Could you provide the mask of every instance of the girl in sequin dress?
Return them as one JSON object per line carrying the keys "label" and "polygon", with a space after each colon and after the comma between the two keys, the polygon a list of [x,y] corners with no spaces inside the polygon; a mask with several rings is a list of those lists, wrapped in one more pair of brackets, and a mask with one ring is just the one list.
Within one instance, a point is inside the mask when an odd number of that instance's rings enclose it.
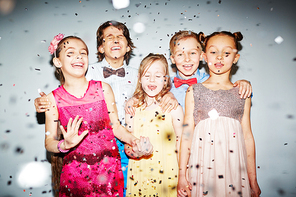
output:
{"label": "girl in sequin dress", "polygon": [[[129,133],[125,128],[121,126],[118,120],[116,107],[112,90],[108,84],[98,81],[87,81],[85,76],[88,66],[88,49],[84,42],[79,38],[71,36],[62,39],[63,35],[59,35],[58,39],[55,38],[51,43],[50,51],[55,54],[53,62],[60,77],[61,86],[50,93],[47,97],[52,104],[46,112],[46,121],[45,125],[46,131],[45,142],[45,146],[48,151],[55,153],[64,153],[62,172],[60,178],[60,185],[59,196],[122,196],[124,186],[119,153],[114,136],[125,142],[133,145],[134,151],[141,155],[147,153],[139,151],[140,147],[141,141]],[[57,128],[59,123],[64,139],[59,141],[57,139]]]}
{"label": "girl in sequin dress", "polygon": [[153,154],[150,156],[138,157],[134,152],[130,150],[129,145],[125,145],[126,153],[132,158],[129,160],[126,196],[130,197],[141,196],[177,197],[178,166],[177,153],[179,149],[179,138],[182,132],[183,118],[183,111],[180,105],[176,109],[169,112],[163,112],[159,105],[159,101],[164,95],[168,93],[171,87],[168,70],[168,65],[166,59],[163,55],[155,54],[150,54],[142,60],[139,70],[137,87],[133,96],[139,100],[134,117],[126,114],[127,129],[137,137],[143,135],[148,136],[153,146]]}
{"label": "girl in sequin dress", "polygon": [[237,62],[240,56],[237,52],[239,42],[242,38],[242,33],[216,32],[205,38],[205,52],[203,56],[207,63],[209,68],[210,78],[201,84],[196,84],[188,88],[186,96],[184,127],[181,144],[180,165],[178,189],[178,196],[209,196],[214,197],[245,196],[259,196],[261,192],[257,182],[256,173],[255,150],[255,145],[250,122],[250,118],[251,98],[241,99],[238,92],[238,88],[233,86],[230,80],[231,67]]}

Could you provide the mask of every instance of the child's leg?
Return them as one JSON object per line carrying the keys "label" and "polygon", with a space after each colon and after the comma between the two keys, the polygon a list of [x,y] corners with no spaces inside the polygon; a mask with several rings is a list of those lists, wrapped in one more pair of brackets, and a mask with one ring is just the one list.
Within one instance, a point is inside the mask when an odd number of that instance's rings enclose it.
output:
{"label": "child's leg", "polygon": [[123,196],[125,197],[126,195],[127,178],[128,166],[129,159],[125,153],[124,149],[124,145],[121,141],[116,138],[116,142],[120,153],[121,161],[121,166],[124,178],[124,192]]}

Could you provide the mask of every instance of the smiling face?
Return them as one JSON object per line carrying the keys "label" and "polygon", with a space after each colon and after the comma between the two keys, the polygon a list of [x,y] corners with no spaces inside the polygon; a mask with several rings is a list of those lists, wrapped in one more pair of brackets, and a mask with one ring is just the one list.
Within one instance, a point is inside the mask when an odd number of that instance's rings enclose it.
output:
{"label": "smiling face", "polygon": [[155,60],[146,70],[141,77],[140,82],[142,86],[142,88],[149,97],[154,97],[160,93],[164,86],[167,82],[166,78],[166,74],[164,66],[162,62],[158,60]]}
{"label": "smiling face", "polygon": [[237,50],[235,44],[234,39],[229,36],[225,35],[218,35],[211,37],[207,42],[204,55],[203,56],[205,60],[208,64],[210,74],[219,74],[230,73],[232,65],[237,62],[240,56],[241,55],[237,54]]}
{"label": "smiling face", "polygon": [[194,75],[196,71],[198,68],[202,53],[202,48],[201,46],[195,38],[191,37],[187,38],[185,38],[178,41],[177,42],[179,43],[176,43],[174,48],[173,53],[170,58],[171,58],[172,63],[175,64],[178,70],[181,77],[185,79],[189,78],[193,75]]}
{"label": "smiling face", "polygon": [[54,58],[53,60],[54,64],[57,68],[61,68],[62,71],[65,78],[70,77],[68,76],[79,77],[84,77],[88,67],[88,51],[86,46],[85,43],[78,39],[73,38],[69,38],[62,41],[59,45],[61,49],[61,50],[58,55],[58,58]]}
{"label": "smiling face", "polygon": [[110,26],[103,30],[103,44],[99,46],[99,49],[100,53],[104,53],[107,61],[110,60],[118,60],[123,61],[124,59],[125,54],[130,51],[130,46],[129,48],[127,40],[123,34],[122,30],[119,29],[113,26]]}

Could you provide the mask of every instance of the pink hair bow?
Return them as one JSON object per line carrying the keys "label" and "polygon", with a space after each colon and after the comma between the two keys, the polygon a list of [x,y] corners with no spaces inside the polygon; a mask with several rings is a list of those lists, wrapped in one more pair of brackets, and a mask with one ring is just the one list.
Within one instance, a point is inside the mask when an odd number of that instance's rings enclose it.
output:
{"label": "pink hair bow", "polygon": [[56,51],[58,43],[64,38],[64,34],[59,33],[59,34],[55,36],[53,40],[51,42],[49,47],[48,48],[49,52],[51,53],[49,54],[52,54]]}

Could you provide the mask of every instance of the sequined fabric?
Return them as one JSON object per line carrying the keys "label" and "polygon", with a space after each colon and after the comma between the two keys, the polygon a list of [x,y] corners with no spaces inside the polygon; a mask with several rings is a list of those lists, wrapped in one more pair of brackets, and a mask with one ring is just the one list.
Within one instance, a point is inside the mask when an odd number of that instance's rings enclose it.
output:
{"label": "sequined fabric", "polygon": [[217,90],[215,91],[208,89],[201,84],[193,86],[195,107],[194,112],[195,124],[199,124],[199,121],[204,120],[211,117],[207,113],[214,109],[217,111],[220,117],[222,116],[232,118],[241,121],[244,109],[244,105],[245,101],[242,99],[240,99],[240,95],[238,93],[238,87],[233,88],[229,90]]}
{"label": "sequined fabric", "polygon": [[64,197],[67,196],[123,196],[123,175],[121,169],[120,157],[110,122],[107,108],[102,90],[101,82],[97,81],[90,81],[89,86],[83,98],[77,98],[66,91],[62,86],[53,91],[54,96],[57,104],[59,115],[59,120],[66,130],[66,126],[70,118],[74,119],[76,115],[83,117],[83,122],[79,130],[79,134],[85,130],[89,130],[88,134],[81,143],[67,153],[64,158],[62,173],[60,179],[60,196]]}
{"label": "sequined fabric", "polygon": [[195,84],[193,87],[194,103],[195,101],[194,110],[195,124],[196,124],[192,141],[191,152],[189,160],[189,179],[192,185],[192,196],[230,197],[235,196],[250,196],[250,189],[247,171],[247,161],[244,137],[240,122],[243,116],[245,99],[240,99],[238,92],[238,86],[229,90],[219,90],[215,91],[208,89],[201,84]]}

